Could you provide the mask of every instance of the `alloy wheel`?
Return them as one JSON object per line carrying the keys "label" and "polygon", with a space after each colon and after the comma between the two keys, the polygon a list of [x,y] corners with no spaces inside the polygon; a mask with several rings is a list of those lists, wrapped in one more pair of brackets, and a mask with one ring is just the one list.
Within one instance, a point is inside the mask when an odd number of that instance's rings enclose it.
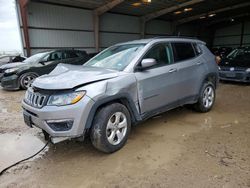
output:
{"label": "alloy wheel", "polygon": [[127,119],[124,113],[120,112],[117,112],[113,114],[108,121],[107,127],[106,130],[106,134],[107,140],[108,140],[110,144],[114,145],[118,145],[124,138],[127,132],[127,128],[128,124]]}
{"label": "alloy wheel", "polygon": [[207,86],[204,91],[203,96],[203,104],[205,108],[209,108],[213,105],[214,99],[214,88],[213,90],[212,86]]}

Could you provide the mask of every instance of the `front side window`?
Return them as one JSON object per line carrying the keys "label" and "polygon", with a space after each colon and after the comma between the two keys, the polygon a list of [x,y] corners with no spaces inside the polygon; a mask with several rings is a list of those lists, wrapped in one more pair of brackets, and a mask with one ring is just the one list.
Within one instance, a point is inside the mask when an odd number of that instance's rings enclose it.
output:
{"label": "front side window", "polygon": [[157,63],[154,67],[162,66],[164,65],[171,64],[172,62],[172,58],[171,49],[169,45],[167,44],[161,43],[156,45],[149,50],[143,58],[144,59],[151,58],[155,59]]}
{"label": "front side window", "polygon": [[192,58],[195,57],[195,53],[193,48],[191,44],[192,43],[184,42],[175,42],[177,43],[172,43],[172,47],[173,49],[175,62],[187,60]]}
{"label": "front side window", "polygon": [[63,59],[62,58],[62,52],[54,52],[50,54],[49,61],[54,61]]}
{"label": "front side window", "polygon": [[125,69],[139,52],[142,50],[145,44],[123,44],[125,45],[121,45],[113,46],[104,51],[93,58],[87,62],[84,66],[101,67],[101,68],[112,69],[120,71]]}

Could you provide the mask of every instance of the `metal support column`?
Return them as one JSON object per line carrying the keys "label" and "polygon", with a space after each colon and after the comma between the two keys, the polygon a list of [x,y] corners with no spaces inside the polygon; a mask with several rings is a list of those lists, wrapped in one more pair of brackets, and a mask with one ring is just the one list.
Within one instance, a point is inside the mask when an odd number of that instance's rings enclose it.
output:
{"label": "metal support column", "polygon": [[95,11],[93,14],[94,28],[94,34],[95,44],[95,48],[96,52],[99,52],[100,48],[99,46],[100,44],[99,38],[100,40],[99,33],[99,16]]}
{"label": "metal support column", "polygon": [[26,55],[29,57],[31,55],[30,46],[29,33],[28,29],[27,12],[27,5],[29,1],[30,0],[19,0],[19,4],[21,16],[23,29],[24,37],[25,44],[26,48]]}

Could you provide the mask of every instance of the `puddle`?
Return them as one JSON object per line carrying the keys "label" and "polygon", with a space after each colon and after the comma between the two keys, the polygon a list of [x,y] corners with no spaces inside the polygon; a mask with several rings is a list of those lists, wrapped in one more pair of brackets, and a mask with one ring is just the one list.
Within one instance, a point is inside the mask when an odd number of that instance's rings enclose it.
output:
{"label": "puddle", "polygon": [[[27,132],[19,135],[15,134],[6,133],[0,135],[0,141],[1,145],[0,150],[0,170],[1,170],[10,165],[18,161],[28,157],[32,155],[41,149],[45,144],[37,135],[33,135],[28,132],[30,131]],[[41,157],[48,151],[48,147],[46,147],[45,150],[30,160],[33,160]]]}

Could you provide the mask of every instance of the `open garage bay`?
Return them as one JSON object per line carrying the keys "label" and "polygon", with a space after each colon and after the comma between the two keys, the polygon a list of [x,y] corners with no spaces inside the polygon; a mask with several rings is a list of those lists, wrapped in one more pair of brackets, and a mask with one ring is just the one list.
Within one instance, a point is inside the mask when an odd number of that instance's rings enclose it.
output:
{"label": "open garage bay", "polygon": [[[68,141],[55,145],[50,145],[34,159],[20,164],[5,173],[0,179],[0,187],[126,187],[244,187],[250,187],[250,96],[250,85],[227,84],[219,85],[215,106],[211,112],[203,114],[194,112],[186,108],[178,108],[151,119],[134,128],[125,147],[116,153],[109,155],[99,152],[92,147],[87,137],[84,142],[74,141]],[[38,139],[40,134],[37,129],[29,129],[23,122],[20,103],[24,95],[24,91],[8,92],[0,89],[0,125],[1,141],[0,153],[5,154],[0,156],[0,170],[11,164],[34,153],[44,146],[43,142]]]}

